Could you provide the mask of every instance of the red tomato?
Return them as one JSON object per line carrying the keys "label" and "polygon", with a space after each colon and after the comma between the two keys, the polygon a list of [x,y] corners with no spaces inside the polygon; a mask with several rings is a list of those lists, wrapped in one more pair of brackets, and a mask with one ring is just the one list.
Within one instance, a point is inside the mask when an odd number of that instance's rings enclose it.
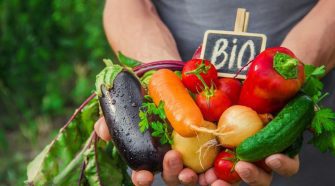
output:
{"label": "red tomato", "polygon": [[217,82],[216,84],[218,89],[222,90],[229,98],[231,100],[232,104],[236,104],[238,102],[240,94],[241,88],[241,83],[238,79],[230,78],[220,78]]}
{"label": "red tomato", "polygon": [[214,164],[214,171],[216,175],[218,178],[230,183],[235,183],[241,180],[240,176],[237,173],[234,169],[234,165],[236,158],[234,154],[233,153],[222,151],[216,158]]}
{"label": "red tomato", "polygon": [[205,90],[200,93],[196,95],[196,103],[200,109],[205,120],[213,122],[218,121],[223,112],[232,105],[230,100],[226,94],[224,94],[221,90],[215,89],[217,90],[210,89],[209,90]]}
{"label": "red tomato", "polygon": [[196,93],[201,92],[204,88],[204,86],[200,79],[198,78],[196,74],[199,74],[209,88],[217,79],[218,75],[217,76],[217,71],[214,66],[214,65],[209,62],[211,61],[199,59],[191,59],[190,61],[186,62],[186,63],[183,68],[182,73],[182,81],[185,87],[189,89],[191,92]]}

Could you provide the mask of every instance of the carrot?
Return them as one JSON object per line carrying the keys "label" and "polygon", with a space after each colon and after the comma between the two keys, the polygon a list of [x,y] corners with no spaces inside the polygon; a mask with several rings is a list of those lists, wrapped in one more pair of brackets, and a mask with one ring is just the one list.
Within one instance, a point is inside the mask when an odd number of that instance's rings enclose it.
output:
{"label": "carrot", "polygon": [[204,120],[201,112],[192,98],[189,94],[184,86],[181,81],[175,73],[170,70],[165,69],[161,69],[154,73],[149,83],[148,89],[149,93],[153,100],[156,105],[158,105],[160,101],[164,101],[164,108],[167,118],[176,132],[180,135],[184,137],[193,137],[197,135],[195,128],[203,127],[204,123]]}

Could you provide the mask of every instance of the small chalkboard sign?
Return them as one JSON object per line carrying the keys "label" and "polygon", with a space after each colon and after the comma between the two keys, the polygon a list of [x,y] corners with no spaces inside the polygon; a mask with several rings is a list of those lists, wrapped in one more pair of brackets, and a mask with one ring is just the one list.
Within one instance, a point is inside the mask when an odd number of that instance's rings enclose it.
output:
{"label": "small chalkboard sign", "polygon": [[[244,9],[239,9],[237,15],[235,26],[235,31],[229,31],[209,30],[205,32],[203,43],[203,47],[201,55],[201,58],[210,60],[215,66],[219,72],[219,76],[224,77],[236,77],[240,79],[245,79],[248,66],[246,66],[255,56],[265,49],[266,41],[266,37],[264,34],[250,33],[245,33],[246,29],[249,15]],[[244,14],[241,14],[240,10],[244,11]],[[244,20],[240,18],[244,15]],[[239,72],[238,76],[235,75]]]}

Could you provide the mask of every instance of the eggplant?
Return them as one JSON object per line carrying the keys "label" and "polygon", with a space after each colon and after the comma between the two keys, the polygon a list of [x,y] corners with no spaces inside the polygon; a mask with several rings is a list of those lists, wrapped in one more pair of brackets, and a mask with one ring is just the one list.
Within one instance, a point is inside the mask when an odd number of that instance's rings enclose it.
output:
{"label": "eggplant", "polygon": [[130,72],[123,70],[118,74],[114,80],[112,88],[108,90],[104,84],[101,85],[101,94],[99,98],[100,105],[111,135],[112,136],[112,140],[119,153],[131,169],[136,170],[147,170],[153,172],[162,171],[162,166],[163,158],[166,152],[170,149],[170,145],[161,145],[159,141],[156,137],[152,137],[149,131],[142,133],[138,125],[140,121],[139,114],[139,110],[144,100],[144,96],[145,92],[137,78]]}

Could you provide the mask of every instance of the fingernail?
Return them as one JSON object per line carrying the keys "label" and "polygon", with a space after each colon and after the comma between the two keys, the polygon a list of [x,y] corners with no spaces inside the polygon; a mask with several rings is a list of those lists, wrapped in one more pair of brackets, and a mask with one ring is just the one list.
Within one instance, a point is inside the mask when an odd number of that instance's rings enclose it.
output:
{"label": "fingernail", "polygon": [[183,175],[185,174],[179,174],[178,178],[180,182],[184,185],[189,184],[195,179],[195,176],[191,175],[193,176]]}
{"label": "fingernail", "polygon": [[269,164],[272,168],[277,169],[281,167],[281,163],[279,159],[272,159],[274,160],[270,160],[269,163]]}
{"label": "fingernail", "polygon": [[175,168],[179,168],[179,167],[181,163],[179,159],[175,158],[169,160],[169,164],[170,168],[175,169]]}
{"label": "fingernail", "polygon": [[137,176],[137,181],[139,185],[147,185],[147,179],[141,176]]}
{"label": "fingernail", "polygon": [[249,178],[251,174],[251,172],[248,168],[244,168],[246,169],[242,169],[238,174],[241,175],[239,176],[245,178]]}

